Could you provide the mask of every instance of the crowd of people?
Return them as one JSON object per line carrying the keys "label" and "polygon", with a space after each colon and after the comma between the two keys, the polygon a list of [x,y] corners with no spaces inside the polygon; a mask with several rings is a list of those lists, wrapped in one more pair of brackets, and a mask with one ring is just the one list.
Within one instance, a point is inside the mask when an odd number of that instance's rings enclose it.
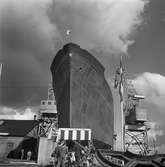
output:
{"label": "crowd of people", "polygon": [[88,144],[84,146],[78,141],[74,141],[74,143],[71,148],[66,142],[67,141],[61,140],[59,141],[58,141],[57,145],[51,156],[53,157],[54,161],[54,166],[57,167],[85,167],[96,166],[95,151],[95,150],[91,142],[88,142]]}

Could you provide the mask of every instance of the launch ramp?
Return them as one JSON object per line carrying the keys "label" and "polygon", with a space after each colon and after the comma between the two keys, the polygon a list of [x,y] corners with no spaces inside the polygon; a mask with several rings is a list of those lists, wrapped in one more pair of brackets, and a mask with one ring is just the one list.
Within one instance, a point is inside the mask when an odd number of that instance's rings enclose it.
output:
{"label": "launch ramp", "polygon": [[96,150],[96,158],[101,165],[105,167],[140,167],[144,167],[142,166],[148,167],[146,166],[153,167],[161,167],[165,166],[165,155],[163,154],[154,155],[150,156],[141,156],[134,154],[130,152],[117,152],[109,150]]}

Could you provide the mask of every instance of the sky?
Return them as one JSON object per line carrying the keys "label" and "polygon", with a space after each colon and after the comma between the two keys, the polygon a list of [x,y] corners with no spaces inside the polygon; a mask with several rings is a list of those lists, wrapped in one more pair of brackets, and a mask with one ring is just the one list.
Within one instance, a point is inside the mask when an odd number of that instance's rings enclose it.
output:
{"label": "sky", "polygon": [[[141,106],[147,110],[148,116],[152,129],[149,133],[150,138],[155,140],[159,151],[165,153],[165,125],[164,121],[165,115],[165,105],[164,101],[165,97],[165,70],[164,65],[165,59],[164,57],[165,49],[164,45],[165,41],[165,0],[69,0],[0,0],[0,60],[3,64],[3,68],[0,85],[0,109],[1,117],[14,118],[25,119],[29,119],[33,117],[33,113],[37,113],[40,100],[47,98],[47,88],[51,80],[50,66],[53,59],[58,50],[65,44],[69,42],[74,42],[78,44],[83,48],[91,52],[105,67],[105,76],[110,86],[114,96],[115,118],[115,132],[120,135],[120,125],[118,120],[120,120],[119,105],[119,99],[117,91],[113,89],[113,79],[116,69],[119,64],[119,59],[122,54],[124,56],[123,63],[133,80],[133,84],[139,94],[144,94],[146,98]],[[71,29],[71,34],[67,36],[66,31]],[[118,143],[121,138],[117,138]]]}

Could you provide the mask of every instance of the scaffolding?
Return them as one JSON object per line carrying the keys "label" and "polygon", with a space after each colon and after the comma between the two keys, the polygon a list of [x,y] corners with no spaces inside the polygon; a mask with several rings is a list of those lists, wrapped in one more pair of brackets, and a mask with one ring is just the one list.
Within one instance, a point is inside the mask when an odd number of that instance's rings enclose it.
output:
{"label": "scaffolding", "polygon": [[57,113],[56,102],[55,100],[53,88],[50,86],[49,85],[48,92],[48,96],[47,100],[41,100],[40,108],[39,113],[39,119],[40,123],[39,128],[39,137],[47,137],[49,139],[55,138],[57,137],[58,129],[58,118]]}

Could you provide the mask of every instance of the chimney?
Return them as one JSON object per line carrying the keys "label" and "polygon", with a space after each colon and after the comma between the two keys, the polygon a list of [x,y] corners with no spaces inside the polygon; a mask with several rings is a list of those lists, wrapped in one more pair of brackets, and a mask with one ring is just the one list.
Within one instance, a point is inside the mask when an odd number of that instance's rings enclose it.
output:
{"label": "chimney", "polygon": [[36,120],[37,116],[35,114],[34,116],[34,120]]}

